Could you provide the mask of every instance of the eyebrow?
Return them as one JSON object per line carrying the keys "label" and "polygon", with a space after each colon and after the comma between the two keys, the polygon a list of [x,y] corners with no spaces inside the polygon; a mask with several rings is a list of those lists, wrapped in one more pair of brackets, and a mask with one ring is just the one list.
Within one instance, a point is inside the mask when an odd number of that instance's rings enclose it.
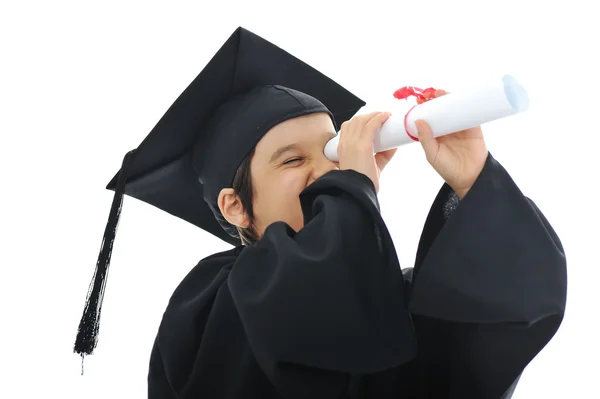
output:
{"label": "eyebrow", "polygon": [[294,143],[280,148],[275,151],[272,156],[269,162],[273,163],[280,157],[285,153],[289,151],[294,150],[299,148],[299,144]]}
{"label": "eyebrow", "polygon": [[[278,149],[273,153],[269,163],[273,163],[285,153],[289,151],[296,150],[300,149],[302,147],[297,143],[293,143],[282,147]],[[328,137],[327,138],[327,142],[328,141],[336,136],[336,134],[332,132],[327,132],[323,135]]]}

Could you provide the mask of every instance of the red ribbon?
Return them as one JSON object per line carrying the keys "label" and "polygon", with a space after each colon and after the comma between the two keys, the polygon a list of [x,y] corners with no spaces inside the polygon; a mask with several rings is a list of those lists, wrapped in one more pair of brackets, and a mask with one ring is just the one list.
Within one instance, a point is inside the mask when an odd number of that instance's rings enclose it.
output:
{"label": "red ribbon", "polygon": [[404,126],[406,134],[413,140],[418,142],[419,140],[418,138],[409,133],[407,125],[407,121],[409,113],[417,106],[415,104],[406,114],[404,120]]}
{"label": "red ribbon", "polygon": [[426,98],[426,95],[430,95],[432,98],[436,89],[432,88],[428,88],[424,90],[417,87],[410,86],[406,86],[399,89],[394,92],[394,97],[397,99],[405,99],[411,96],[414,96],[423,100],[424,101],[431,99],[431,98]]}
{"label": "red ribbon", "polygon": [[[397,99],[406,99],[409,97],[414,96],[424,101],[428,101],[434,97],[436,89],[430,87],[424,90],[417,87],[410,86],[406,86],[399,89],[394,92],[394,97]],[[419,141],[417,137],[415,137],[409,133],[407,126],[407,119],[408,115],[414,107],[413,107],[406,113],[404,121],[405,129],[407,134],[411,139],[415,141]],[[428,98],[425,96],[431,96]]]}

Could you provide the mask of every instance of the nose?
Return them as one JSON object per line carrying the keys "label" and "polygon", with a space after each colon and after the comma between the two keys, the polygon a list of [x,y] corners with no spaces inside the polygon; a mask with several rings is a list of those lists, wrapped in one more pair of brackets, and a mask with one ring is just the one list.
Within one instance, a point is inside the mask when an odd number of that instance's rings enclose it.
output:
{"label": "nose", "polygon": [[314,169],[313,167],[311,178],[309,184],[316,180],[320,177],[329,172],[333,170],[339,170],[339,164],[330,160],[323,155],[317,160],[315,162]]}

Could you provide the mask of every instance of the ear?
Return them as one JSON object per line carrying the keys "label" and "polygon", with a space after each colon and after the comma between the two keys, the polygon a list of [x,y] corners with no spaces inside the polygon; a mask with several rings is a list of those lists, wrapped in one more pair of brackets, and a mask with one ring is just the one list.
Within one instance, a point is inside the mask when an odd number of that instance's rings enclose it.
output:
{"label": "ear", "polygon": [[218,199],[218,205],[221,212],[225,219],[231,224],[243,228],[248,228],[250,225],[250,221],[248,216],[242,205],[241,201],[232,188],[225,188],[220,191]]}

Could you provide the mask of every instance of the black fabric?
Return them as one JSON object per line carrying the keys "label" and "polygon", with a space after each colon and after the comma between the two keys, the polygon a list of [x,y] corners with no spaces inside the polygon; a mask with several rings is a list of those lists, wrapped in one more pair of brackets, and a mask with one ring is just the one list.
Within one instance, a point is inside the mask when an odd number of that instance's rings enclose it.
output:
{"label": "black fabric", "polygon": [[[547,220],[535,204],[522,193],[506,171],[490,154],[479,177],[448,221],[444,221],[438,213],[430,213],[423,235],[428,238],[435,236],[435,240],[421,240],[414,272],[414,285],[410,307],[411,313],[427,315],[451,321],[487,323],[502,321],[531,324],[556,313],[565,301],[567,280],[564,251],[559,239]],[[451,189],[445,184],[432,207],[439,207]],[[456,258],[461,260],[460,268],[455,267]],[[437,231],[436,227],[444,224],[445,228]],[[547,290],[539,290],[540,285]],[[515,284],[517,276],[520,283]]]}
{"label": "black fabric", "polygon": [[336,127],[351,118],[365,103],[329,78],[273,44],[240,27],[230,37],[201,72],[176,100],[136,150],[130,151],[126,157],[127,161],[107,186],[115,192],[100,255],[76,338],[75,353],[91,354],[97,343],[102,300],[112,248],[124,194],[143,201],[195,225],[233,245],[240,243],[236,228],[227,222],[216,205],[220,189],[232,186],[236,170],[246,156],[272,127],[288,119],[319,112],[328,113]]}
{"label": "black fabric", "polygon": [[[148,380],[149,398],[493,398],[510,398],[525,367],[556,333],[564,314],[566,297],[566,262],[560,241],[538,208],[519,192],[514,182],[490,154],[480,177],[449,220],[445,221],[443,205],[450,189],[445,184],[432,207],[423,231],[414,270],[400,270],[393,243],[381,216],[371,180],[354,171],[330,171],[303,191],[301,199],[306,225],[297,234],[282,222],[271,225],[258,243],[214,255],[200,262],[177,288],[168,304],[152,351]],[[483,229],[493,229],[493,235],[476,233],[464,226],[473,225]],[[466,301],[465,292],[473,294]]]}
{"label": "black fabric", "polygon": [[[328,112],[337,126],[351,118],[365,103],[328,77],[280,48],[240,26],[230,37],[190,85],[186,88],[139,146],[132,158],[129,167],[125,194],[150,204],[199,227],[235,246],[240,242],[231,226],[222,218],[215,204],[220,188],[231,185],[236,169],[246,155],[272,126],[289,118],[319,112]],[[115,190],[118,172],[106,188]]]}

